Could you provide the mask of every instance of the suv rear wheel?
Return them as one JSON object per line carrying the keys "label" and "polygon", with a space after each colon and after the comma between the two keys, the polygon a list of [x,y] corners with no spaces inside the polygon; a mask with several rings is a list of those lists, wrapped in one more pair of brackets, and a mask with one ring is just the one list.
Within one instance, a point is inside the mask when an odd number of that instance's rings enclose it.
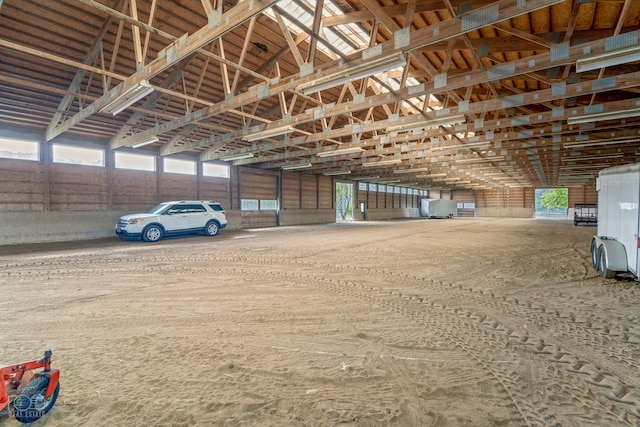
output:
{"label": "suv rear wheel", "polygon": [[218,234],[219,230],[219,224],[215,221],[211,221],[206,224],[205,229],[205,233],[210,236],[215,236]]}
{"label": "suv rear wheel", "polygon": [[159,226],[155,225],[151,225],[144,229],[142,236],[144,241],[149,242],[155,242],[160,240],[163,236],[163,232],[161,228]]}

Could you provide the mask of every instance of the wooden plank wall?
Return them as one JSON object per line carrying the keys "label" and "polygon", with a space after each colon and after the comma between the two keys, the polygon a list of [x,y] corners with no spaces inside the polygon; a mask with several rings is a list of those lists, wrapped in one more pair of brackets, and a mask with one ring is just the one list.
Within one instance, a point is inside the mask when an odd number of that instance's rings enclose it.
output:
{"label": "wooden plank wall", "polygon": [[531,187],[526,187],[528,188],[524,188],[524,207],[527,208],[535,208],[535,188]]}
{"label": "wooden plank wall", "polygon": [[[226,209],[240,209],[239,198],[277,199],[277,173],[250,168],[231,167],[231,179],[122,169],[104,168],[90,166],[37,162],[0,158],[0,211],[52,211],[75,210],[81,211],[114,210],[144,211],[159,201],[177,199],[200,199],[220,201]],[[296,172],[282,173],[282,209],[329,209],[334,207],[334,180],[330,177],[318,176]],[[499,189],[472,191],[449,191],[429,190],[426,197],[433,198],[451,198],[455,200],[475,202],[477,207],[506,208],[530,208],[534,205],[534,188],[505,188]],[[369,208],[388,209],[419,207],[420,196],[385,192],[358,190],[358,182],[353,185],[360,201],[366,200]],[[579,203],[598,203],[594,183],[585,187],[569,187],[569,206]]]}
{"label": "wooden plank wall", "polygon": [[50,167],[49,180],[49,208],[53,211],[65,211],[69,210],[86,211],[109,210],[109,193],[110,187],[106,168],[99,168],[88,166],[52,163]]}
{"label": "wooden plank wall", "polygon": [[[475,203],[475,193],[471,190],[455,190],[451,192],[451,199],[463,204],[466,203]],[[460,217],[475,217],[475,208],[469,208],[459,207],[456,214]]]}
{"label": "wooden plank wall", "polygon": [[375,207],[379,209],[385,209],[387,206],[387,195],[386,188],[385,186],[385,191],[380,191],[376,193],[376,197],[375,200],[376,205]]}
{"label": "wooden plank wall", "polygon": [[227,178],[211,177],[200,177],[199,182],[199,191],[200,195],[199,198],[205,200],[210,200],[218,202],[224,207],[228,209],[236,209],[239,207],[232,205],[231,191],[232,180]]}
{"label": "wooden plank wall", "polygon": [[334,188],[335,188],[334,180],[330,177],[320,176],[318,184],[318,195],[319,209],[333,209],[335,204]]}
{"label": "wooden plank wall", "polygon": [[262,173],[258,170],[254,170],[247,168],[243,168],[240,173],[241,199],[266,199],[273,200],[277,199],[277,176],[272,174]]}
{"label": "wooden plank wall", "polygon": [[282,174],[282,194],[281,207],[284,209],[300,209],[302,204],[300,191],[301,187],[300,181],[301,179],[299,173],[291,172],[286,172]]}
{"label": "wooden plank wall", "polygon": [[196,200],[199,198],[197,192],[197,176],[172,173],[161,173],[159,176],[160,200]]}
{"label": "wooden plank wall", "polygon": [[[242,168],[239,175],[240,179],[240,199],[277,200],[278,176],[272,172],[249,168]],[[242,228],[276,227],[278,224],[277,210],[268,210],[264,211],[258,210],[256,211],[242,211]]]}
{"label": "wooden plank wall", "polygon": [[219,200],[225,207],[231,204],[230,179],[177,174],[55,163],[47,163],[5,159],[0,159],[0,211],[87,211],[124,210],[137,211],[146,210],[161,201],[191,199]]}
{"label": "wooden plank wall", "polygon": [[156,172],[145,171],[129,170],[123,173],[118,169],[118,173],[114,173],[112,179],[112,210],[121,210],[144,211],[157,204],[160,199],[158,190],[158,177]]}
{"label": "wooden plank wall", "polygon": [[0,210],[7,212],[12,211],[44,211],[46,208],[45,187],[45,178],[43,168],[43,164],[29,161],[0,159],[0,206]]}
{"label": "wooden plank wall", "polygon": [[302,190],[301,193],[301,209],[318,209],[318,175],[301,174],[301,182],[300,182]]}
{"label": "wooden plank wall", "polygon": [[519,208],[532,207],[525,204],[530,197],[525,197],[526,193],[524,187],[517,187],[513,188],[509,187],[501,188],[486,190],[481,190],[476,192],[476,207],[483,208],[491,207],[492,208]]}
{"label": "wooden plank wall", "polygon": [[596,189],[594,182],[593,185],[574,187],[570,187],[568,190],[568,204],[569,208],[573,208],[575,204],[582,204],[586,203],[593,204],[597,204],[598,195]]}

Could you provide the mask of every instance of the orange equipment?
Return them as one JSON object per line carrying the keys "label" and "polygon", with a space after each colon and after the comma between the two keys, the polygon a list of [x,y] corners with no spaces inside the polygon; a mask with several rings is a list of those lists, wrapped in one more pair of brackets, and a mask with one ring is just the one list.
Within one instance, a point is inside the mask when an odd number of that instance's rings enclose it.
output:
{"label": "orange equipment", "polygon": [[[60,370],[51,368],[51,362],[52,350],[46,349],[42,358],[36,360],[10,365],[0,365],[3,381],[0,381],[0,415],[12,413],[19,422],[30,423],[34,422],[43,416],[53,407],[59,392],[59,382]],[[41,368],[43,370],[35,371]]]}

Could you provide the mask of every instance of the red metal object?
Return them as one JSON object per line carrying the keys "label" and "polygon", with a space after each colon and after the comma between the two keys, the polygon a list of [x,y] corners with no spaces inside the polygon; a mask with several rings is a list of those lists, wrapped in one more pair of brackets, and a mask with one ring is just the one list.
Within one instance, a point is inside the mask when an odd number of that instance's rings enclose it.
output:
{"label": "red metal object", "polygon": [[48,412],[55,402],[59,389],[60,370],[51,368],[52,350],[45,350],[43,358],[11,365],[0,365],[0,371],[2,375],[2,381],[0,381],[0,413],[8,408],[13,415],[21,422],[30,423],[38,419]]}

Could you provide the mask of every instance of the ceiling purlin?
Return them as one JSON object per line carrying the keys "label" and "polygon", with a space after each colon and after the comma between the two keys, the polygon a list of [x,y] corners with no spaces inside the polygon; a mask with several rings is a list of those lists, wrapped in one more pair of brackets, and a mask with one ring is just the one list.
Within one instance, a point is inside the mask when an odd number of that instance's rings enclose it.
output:
{"label": "ceiling purlin", "polygon": [[[395,48],[393,39],[380,44],[382,57],[399,52],[414,50],[428,44],[455,37],[467,31],[472,31],[473,28],[464,30],[459,19],[453,18],[441,22],[438,28],[439,30],[436,35],[432,28],[424,28],[413,32],[409,44],[400,48]],[[208,107],[190,116],[164,123],[142,133],[138,138],[159,134],[184,126],[195,121],[209,117],[231,108],[235,108],[255,102],[259,98],[255,92],[250,91],[218,103],[212,107]],[[561,0],[539,0],[535,2],[529,2],[522,7],[518,7],[509,0],[500,0],[492,4],[501,11],[498,19],[503,20],[526,13],[558,3]],[[278,92],[292,90],[304,81],[310,80],[313,76],[301,78],[293,77],[272,85],[265,84],[263,97],[275,96]],[[327,73],[334,69],[338,69],[338,60],[321,67]],[[348,57],[351,61],[360,62],[361,51]],[[408,100],[418,95],[407,96]],[[231,140],[240,136],[231,135]],[[353,110],[357,109],[358,105],[353,105]],[[285,14],[281,9],[279,13]],[[466,81],[462,86],[467,86]],[[282,126],[282,121],[277,125]]]}
{"label": "ceiling purlin", "polygon": [[[110,14],[105,21],[104,21],[83,61],[83,64],[94,64],[96,59],[102,48],[102,39],[112,22],[113,18]],[[60,102],[56,111],[50,122],[49,126],[54,126],[64,121],[66,117],[65,113],[69,111],[76,96],[70,94],[64,96]],[[68,88],[69,93],[79,93],[80,83],[84,78],[86,69],[78,68]],[[121,7],[123,0],[119,0],[116,7]]]}
{"label": "ceiling purlin", "polygon": [[[517,116],[517,120],[532,125],[553,122],[559,122],[575,115],[584,114],[584,107],[564,110],[562,116],[555,111],[551,111],[523,116]],[[552,89],[545,89],[525,94],[522,97],[525,104],[535,99],[539,102],[545,102],[558,97],[553,95]],[[484,130],[484,132],[502,128],[506,125],[510,127],[514,119],[495,119],[493,120],[485,120],[478,128],[474,127],[474,131]],[[567,94],[571,96],[578,93],[587,94],[597,91],[601,91],[604,89],[583,83],[578,83],[571,85],[567,85]],[[626,75],[618,76],[617,87],[637,86],[640,82],[640,71]],[[492,110],[498,109],[503,99],[473,103],[468,106],[469,111],[475,111],[479,112],[486,108]],[[635,100],[626,100],[603,104],[604,111],[615,111],[630,108],[634,105]],[[367,131],[384,126],[390,126],[392,122],[383,122],[369,123],[361,126],[363,131]],[[334,131],[332,136],[345,135],[354,132],[349,126]],[[421,137],[439,136],[441,133],[440,129],[431,129],[425,131]],[[316,140],[322,135],[314,135],[303,138],[306,143]],[[240,160],[238,164],[248,164],[260,161],[255,159]],[[450,115],[458,114],[458,108],[451,108]],[[256,144],[256,151],[262,150],[261,144]],[[295,139],[289,143],[298,144]],[[494,140],[500,140],[499,136],[495,136]],[[448,129],[449,132],[457,132],[456,130]],[[272,143],[269,148],[275,148]]]}
{"label": "ceiling purlin", "polygon": [[[617,35],[621,33],[620,32],[627,17],[628,12],[631,4],[631,0],[625,0],[613,35]],[[600,68],[598,75],[598,79],[600,79],[604,76],[605,68]],[[594,104],[595,98],[595,94],[591,97],[590,105]]]}
{"label": "ceiling purlin", "polygon": [[[104,95],[92,104],[63,123],[53,128],[48,128],[46,134],[46,140],[49,141],[68,130],[83,120],[96,113],[127,88],[133,87],[142,80],[149,79],[172,66],[177,62],[183,60],[202,47],[237,27],[274,4],[278,0],[251,0],[252,7],[243,7],[244,3],[232,8],[221,16],[218,25],[213,26],[209,25],[202,28],[190,35],[186,34],[175,42],[167,46],[166,51],[174,53],[161,55],[146,65],[137,73],[129,77],[108,94]],[[84,2],[95,3],[89,0],[79,0]]]}
{"label": "ceiling purlin", "polygon": [[[551,62],[550,53],[544,53],[531,57],[523,58],[509,63],[516,73],[529,69],[532,73],[538,70],[543,70],[556,65]],[[458,88],[468,87],[467,84],[470,80],[478,84],[489,80],[486,70],[476,70],[447,79],[447,86],[443,89],[452,90]],[[596,41],[571,48],[569,56],[559,63],[571,63],[582,56],[583,48],[588,45],[593,51],[602,50],[603,40]],[[373,106],[382,105],[386,104],[386,95],[368,97],[365,104],[369,109]],[[433,81],[425,85],[423,94],[432,93]],[[345,105],[351,109],[357,109],[357,104],[353,103]],[[293,117],[294,121],[305,121],[300,115],[299,117]],[[402,96],[415,96],[420,94],[409,95],[405,88]],[[331,115],[333,110],[325,108],[325,114]],[[539,99],[533,104],[538,104],[546,101]],[[340,104],[340,111],[344,111],[344,106]],[[498,103],[496,110],[503,109]],[[478,113],[487,110],[478,108]],[[472,112],[470,107],[469,112]]]}
{"label": "ceiling purlin", "polygon": [[[325,20],[325,26],[334,26],[342,24],[356,23],[366,21],[370,21],[375,20],[375,15],[368,10],[361,10],[330,17]],[[435,12],[445,10],[442,0],[425,0],[416,2],[415,13]],[[397,4],[389,6],[383,6],[384,13],[392,17],[399,16],[405,16],[409,4]],[[474,7],[481,7],[493,3],[493,0],[475,0],[473,3]],[[453,0],[452,3],[457,9],[463,3],[468,3],[468,0]]]}
{"label": "ceiling purlin", "polygon": [[[417,30],[412,36],[412,40],[413,46],[407,46],[408,50],[416,49],[429,43],[434,43],[440,40],[450,38],[461,33],[459,20],[444,21],[441,25],[441,30],[436,36],[431,29]],[[219,103],[214,107],[207,108],[198,116],[203,118],[218,114],[227,109],[255,102],[256,98],[255,94],[249,93],[245,93],[240,95],[229,101]],[[147,131],[147,133],[161,133],[190,123],[189,118],[184,118],[159,125],[155,129]],[[505,2],[501,5],[504,13],[499,19],[507,19],[511,16],[531,12],[526,8],[516,9],[510,2]],[[272,96],[282,90],[290,90],[299,84],[298,82],[292,82],[290,80],[286,82],[281,82],[273,86],[266,85],[270,94],[264,96]],[[392,45],[393,41],[384,43],[384,47],[387,52],[392,52],[395,50]],[[530,8],[537,9],[557,2],[555,1],[550,1],[543,4],[538,3]],[[231,140],[239,137],[231,135]],[[203,157],[208,159],[208,155]]]}
{"label": "ceiling purlin", "polygon": [[120,80],[124,80],[126,77],[116,73],[112,72],[80,62],[42,51],[12,42],[6,40],[0,39],[0,46],[32,56],[59,63],[74,68],[83,69],[97,74],[101,74]]}

